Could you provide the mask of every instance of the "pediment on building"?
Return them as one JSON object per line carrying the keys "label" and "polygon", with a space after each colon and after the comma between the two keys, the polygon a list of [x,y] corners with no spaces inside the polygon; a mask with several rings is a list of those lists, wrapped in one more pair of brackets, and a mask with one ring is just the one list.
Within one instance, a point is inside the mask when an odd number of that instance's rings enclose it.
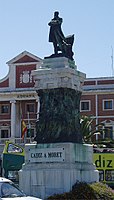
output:
{"label": "pediment on building", "polygon": [[13,64],[28,63],[37,63],[42,61],[42,59],[26,51],[25,51],[21,53],[6,63],[9,65]]}

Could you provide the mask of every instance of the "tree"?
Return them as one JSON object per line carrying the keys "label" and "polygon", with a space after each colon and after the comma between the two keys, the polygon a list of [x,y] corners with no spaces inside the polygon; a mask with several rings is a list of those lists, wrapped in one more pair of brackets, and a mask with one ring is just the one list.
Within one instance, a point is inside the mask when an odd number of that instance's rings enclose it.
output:
{"label": "tree", "polygon": [[81,131],[83,138],[84,142],[91,142],[91,140],[92,136],[96,133],[98,133],[102,134],[103,132],[103,128],[104,124],[103,123],[95,125],[94,125],[95,123],[94,122],[95,118],[91,116],[81,116],[80,124],[81,126]]}

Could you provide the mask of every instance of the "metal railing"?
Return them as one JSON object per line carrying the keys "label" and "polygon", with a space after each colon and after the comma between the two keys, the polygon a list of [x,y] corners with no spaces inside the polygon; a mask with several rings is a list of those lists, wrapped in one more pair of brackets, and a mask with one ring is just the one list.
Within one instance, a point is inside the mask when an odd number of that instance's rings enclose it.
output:
{"label": "metal railing", "polygon": [[29,138],[25,138],[24,140],[21,138],[13,138],[15,139],[9,138],[0,138],[0,145],[4,145],[6,141],[11,141],[15,143],[16,144],[22,144],[29,143],[33,142],[33,139]]}

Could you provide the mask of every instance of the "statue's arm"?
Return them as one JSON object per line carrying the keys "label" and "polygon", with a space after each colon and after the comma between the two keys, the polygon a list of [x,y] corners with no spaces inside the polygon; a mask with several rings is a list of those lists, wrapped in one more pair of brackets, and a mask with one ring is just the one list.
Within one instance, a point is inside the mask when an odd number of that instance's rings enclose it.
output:
{"label": "statue's arm", "polygon": [[62,20],[63,22],[62,18],[58,18],[60,19],[55,19],[57,20],[53,19],[47,24],[50,26],[60,24],[62,24]]}

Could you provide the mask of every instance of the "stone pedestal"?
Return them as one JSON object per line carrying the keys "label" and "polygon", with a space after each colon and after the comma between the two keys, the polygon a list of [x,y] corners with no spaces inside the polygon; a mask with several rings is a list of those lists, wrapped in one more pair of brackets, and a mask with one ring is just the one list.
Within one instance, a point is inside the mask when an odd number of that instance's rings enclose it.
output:
{"label": "stone pedestal", "polygon": [[22,168],[22,169],[19,173],[19,182],[20,186],[28,195],[32,195],[43,199],[54,194],[58,194],[70,191],[71,190],[73,185],[78,181],[83,182],[87,182],[89,183],[98,181],[99,179],[98,171],[95,169],[95,165],[93,165],[93,150],[91,145],[71,143],[55,143],[50,144],[26,144],[25,147],[25,163]]}
{"label": "stone pedestal", "polygon": [[44,59],[41,68],[40,68],[32,72],[35,82],[35,87],[39,96],[40,100],[40,105],[39,120],[36,125],[37,133],[35,140],[39,143],[65,142],[69,142],[80,143],[82,142],[82,136],[80,130],[80,114],[79,110],[80,106],[80,100],[83,82],[85,78],[85,74],[77,70],[74,61],[71,61],[67,58],[61,57],[59,58],[52,58]]}
{"label": "stone pedestal", "polygon": [[44,59],[42,64],[41,67],[36,70],[33,71],[32,74],[34,78],[35,82],[35,87],[37,91],[46,89],[65,88],[69,88],[78,91],[82,91],[82,85],[86,76],[85,74],[81,72],[76,69],[77,68],[74,62],[75,61],[69,61],[69,59],[67,58],[62,57],[60,58],[56,58]]}
{"label": "stone pedestal", "polygon": [[98,181],[99,177],[98,171],[95,169],[95,165],[93,163],[93,150],[91,145],[82,144],[82,135],[80,130],[79,113],[80,100],[82,89],[82,85],[85,78],[85,74],[77,70],[74,61],[71,61],[67,58],[61,57],[63,58],[57,57],[59,58],[49,58],[44,60],[40,68],[32,72],[35,82],[35,87],[39,97],[40,101],[39,119],[36,124],[37,132],[35,140],[36,140],[37,144],[29,144],[25,146],[25,163],[22,168],[19,174],[19,183],[21,188],[29,195],[33,195],[39,197],[43,199],[51,195],[70,191],[73,185],[78,181],[93,182]]}

